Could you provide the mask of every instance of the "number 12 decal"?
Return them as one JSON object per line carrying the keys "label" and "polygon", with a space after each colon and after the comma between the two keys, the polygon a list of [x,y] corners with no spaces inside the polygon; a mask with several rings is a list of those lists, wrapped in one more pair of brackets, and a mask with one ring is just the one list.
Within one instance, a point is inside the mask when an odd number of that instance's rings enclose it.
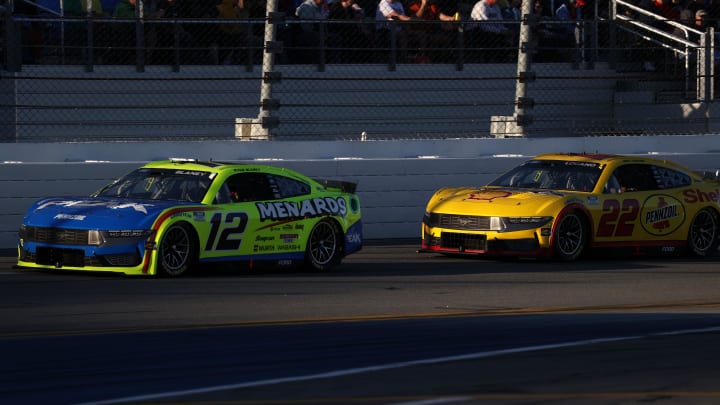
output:
{"label": "number 12 decal", "polygon": [[618,237],[627,236],[631,236],[635,225],[634,222],[637,218],[640,212],[640,205],[638,200],[632,199],[623,200],[621,205],[620,201],[612,199],[604,201],[603,208],[604,213],[600,218],[597,230],[597,237],[608,237],[613,236]]}
{"label": "number 12 decal", "polygon": [[[231,236],[243,234],[248,222],[248,215],[244,212],[229,212],[225,217],[224,224],[232,224],[239,220],[236,226],[229,226],[222,230],[217,241],[216,250],[238,250],[242,239],[230,239]],[[214,214],[210,221],[212,225],[205,248],[206,251],[212,250],[220,229],[223,214],[218,212]]]}

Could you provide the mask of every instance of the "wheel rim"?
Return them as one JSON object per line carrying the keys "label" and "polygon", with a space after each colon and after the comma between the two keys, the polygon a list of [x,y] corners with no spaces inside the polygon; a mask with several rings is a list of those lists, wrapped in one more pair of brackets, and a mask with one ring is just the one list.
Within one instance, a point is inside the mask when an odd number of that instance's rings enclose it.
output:
{"label": "wheel rim", "polygon": [[167,231],[164,237],[160,248],[161,250],[162,266],[168,274],[175,274],[184,271],[190,256],[190,238],[188,233],[182,226],[175,226]]}
{"label": "wheel rim", "polygon": [[337,240],[335,232],[332,226],[327,222],[320,222],[314,227],[310,240],[310,254],[313,261],[321,266],[329,263],[333,260],[337,247]]}
{"label": "wheel rim", "polygon": [[557,229],[558,235],[557,241],[559,250],[562,254],[570,256],[575,254],[583,246],[583,227],[580,218],[576,215],[571,214],[564,217],[559,224]]}
{"label": "wheel rim", "polygon": [[712,246],[716,238],[717,226],[715,219],[712,214],[707,211],[700,211],[691,226],[691,239],[694,249],[700,252],[708,251]]}

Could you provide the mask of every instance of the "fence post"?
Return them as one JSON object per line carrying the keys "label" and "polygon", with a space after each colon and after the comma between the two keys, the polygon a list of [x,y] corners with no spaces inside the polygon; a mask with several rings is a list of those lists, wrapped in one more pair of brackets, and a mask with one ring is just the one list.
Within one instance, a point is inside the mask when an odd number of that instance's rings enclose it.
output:
{"label": "fence post", "polygon": [[712,101],[714,94],[713,78],[714,66],[714,31],[713,27],[708,27],[703,36],[701,36],[700,45],[697,58],[697,99],[701,101],[708,102]]}
{"label": "fence post", "polygon": [[0,63],[3,63],[6,70],[12,72],[20,72],[22,64],[20,28],[13,18],[10,9],[6,6],[0,5],[0,19],[2,19],[4,30],[2,34],[4,37],[3,51],[4,56],[4,60],[0,60]]}
{"label": "fence post", "polygon": [[[615,69],[618,56],[616,48],[617,44],[617,30],[615,26],[616,22],[617,10],[617,4],[611,0],[608,6],[609,10],[608,25],[609,40],[608,41],[610,51],[608,57],[608,66]],[[597,19],[597,13],[596,16]]]}
{"label": "fence post", "polygon": [[136,32],[136,72],[144,72],[145,68],[145,53],[144,22],[143,23],[144,11],[143,7],[144,3],[144,0],[139,0],[135,9],[135,16],[136,20],[135,24]]}
{"label": "fence post", "polygon": [[[5,5],[0,4],[0,36],[2,48],[0,51],[0,69],[4,68],[8,71],[13,72],[20,72],[19,36],[16,35],[16,26],[12,18],[11,10]],[[17,127],[16,101],[14,97],[16,82],[14,75],[0,75],[0,105],[4,106],[0,108],[0,142],[15,142],[17,134]]]}
{"label": "fence post", "polygon": [[533,76],[530,71],[530,54],[534,51],[532,27],[536,22],[533,13],[533,3],[529,1],[523,1],[521,8],[521,12],[523,20],[520,26],[518,45],[517,80],[516,81],[515,104],[514,118],[515,124],[514,131],[507,131],[506,136],[527,136],[525,126],[531,123],[532,119],[526,112],[526,108],[532,108],[533,102],[527,96],[527,85],[528,77]]}
{"label": "fence post", "polygon": [[92,1],[87,1],[86,16],[87,43],[86,61],[85,72],[93,72],[94,68],[93,66],[94,62],[94,33],[93,10],[93,6]]}
{"label": "fence post", "polygon": [[284,18],[278,20],[277,11],[277,0],[268,0],[266,8],[266,17],[264,37],[264,48],[262,68],[263,76],[261,87],[260,102],[260,109],[256,123],[252,124],[251,131],[251,139],[258,139],[269,140],[272,135],[271,128],[275,127],[277,123],[272,114],[272,110],[271,105],[275,105],[272,98],[272,90],[273,84],[279,80],[279,75],[273,72],[275,65],[275,54],[281,50],[276,42],[276,27],[277,23],[281,23]]}

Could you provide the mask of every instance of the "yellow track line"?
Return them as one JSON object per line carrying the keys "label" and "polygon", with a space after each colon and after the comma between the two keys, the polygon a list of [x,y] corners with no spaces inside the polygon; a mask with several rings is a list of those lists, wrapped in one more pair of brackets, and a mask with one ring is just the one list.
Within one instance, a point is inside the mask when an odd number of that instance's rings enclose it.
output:
{"label": "yellow track line", "polygon": [[456,317],[495,316],[503,315],[508,316],[554,314],[568,314],[597,313],[618,311],[695,308],[711,308],[720,307],[720,302],[696,301],[675,302],[644,304],[624,304],[616,305],[537,307],[453,311],[418,313],[380,314],[349,316],[304,318],[249,321],[207,324],[193,324],[166,326],[159,326],[73,330],[45,331],[14,332],[0,333],[0,339],[5,338],[105,334],[185,330],[190,329],[204,329],[234,327],[241,327],[327,323],[421,319]]}

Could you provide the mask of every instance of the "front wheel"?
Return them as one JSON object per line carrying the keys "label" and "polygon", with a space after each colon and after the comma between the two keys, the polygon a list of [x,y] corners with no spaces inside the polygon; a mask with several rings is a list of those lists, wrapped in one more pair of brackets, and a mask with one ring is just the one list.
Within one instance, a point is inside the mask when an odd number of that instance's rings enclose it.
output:
{"label": "front wheel", "polygon": [[573,261],[580,257],[585,248],[586,240],[586,229],[584,221],[578,213],[572,211],[565,214],[559,219],[555,230],[553,248],[555,257],[563,261]]}
{"label": "front wheel", "polygon": [[161,276],[176,277],[185,273],[191,268],[194,263],[197,249],[192,234],[187,225],[181,224],[175,224],[166,230],[161,239],[158,250],[158,271]]}
{"label": "front wheel", "polygon": [[712,255],[717,249],[720,243],[719,230],[720,227],[717,213],[710,209],[703,209],[697,213],[690,226],[688,237],[688,244],[690,253],[696,256],[705,257]]}
{"label": "front wheel", "polygon": [[314,226],[309,236],[306,251],[306,264],[310,269],[318,271],[325,271],[339,264],[342,258],[342,234],[337,224],[329,220],[322,220]]}

